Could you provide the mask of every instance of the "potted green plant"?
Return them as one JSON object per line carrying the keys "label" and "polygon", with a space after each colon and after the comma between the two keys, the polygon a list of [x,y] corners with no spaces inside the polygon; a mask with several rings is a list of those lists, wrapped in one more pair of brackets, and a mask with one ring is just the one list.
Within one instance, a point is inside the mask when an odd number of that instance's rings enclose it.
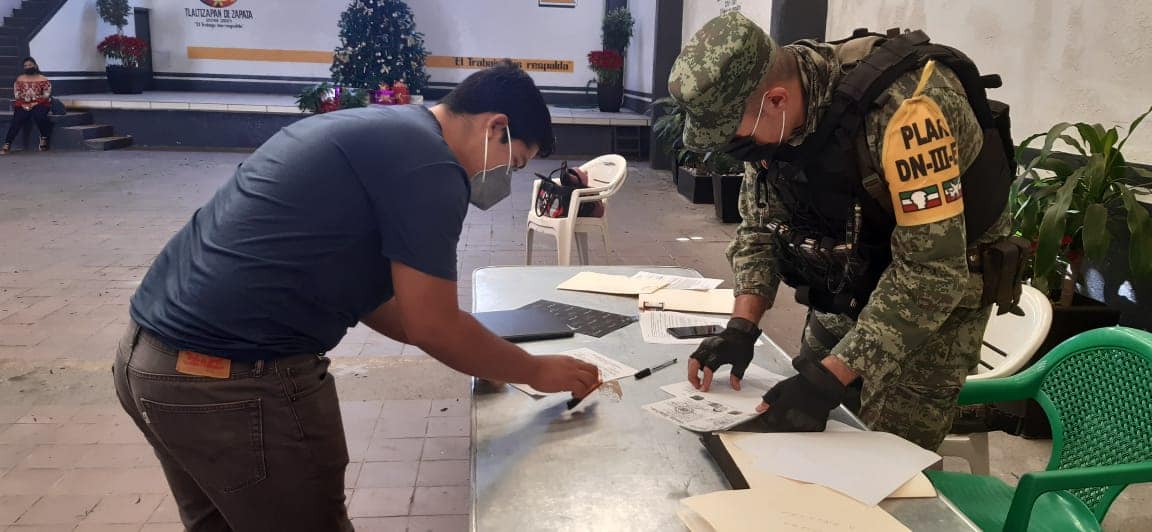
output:
{"label": "potted green plant", "polygon": [[[1147,210],[1137,199],[1133,187],[1146,187],[1152,183],[1152,173],[1127,163],[1121,151],[1132,133],[1152,110],[1148,110],[1131,123],[1124,138],[1120,139],[1117,127],[1106,129],[1101,124],[1067,123],[1056,124],[1047,132],[1031,136],[1022,143],[1018,151],[1018,160],[1022,160],[1034,141],[1044,138],[1043,147],[1021,167],[1020,178],[1013,186],[1012,203],[1016,233],[1034,243],[1035,255],[1031,261],[1030,284],[1051,297],[1058,308],[1073,306],[1076,285],[1083,280],[1084,260],[1104,261],[1115,232],[1127,233],[1129,241],[1129,271],[1134,278],[1152,279],[1152,221]],[[1058,142],[1080,156],[1054,151]]]}
{"label": "potted green plant", "polygon": [[654,101],[649,110],[654,112],[658,109],[663,112],[652,125],[653,131],[663,150],[671,156],[674,162],[673,177],[679,193],[694,203],[714,203],[717,218],[726,223],[734,223],[742,221],[738,209],[738,198],[743,175],[743,163],[723,153],[713,152],[702,154],[685,148],[682,141],[686,114],[674,99],[666,97]]}
{"label": "potted green plant", "polygon": [[702,167],[707,174],[711,176],[712,194],[716,217],[723,223],[740,223],[742,219],[739,209],[739,197],[744,171],[744,163],[726,154],[719,152],[709,152],[702,157]]}
{"label": "potted green plant", "polygon": [[[1061,342],[1083,331],[1118,324],[1121,312],[1076,291],[1083,284],[1086,263],[1104,263],[1114,240],[1128,239],[1128,277],[1140,281],[1152,280],[1152,219],[1146,206],[1136,199],[1140,189],[1152,185],[1152,173],[1127,163],[1122,152],[1127,140],[1152,109],[1131,122],[1123,139],[1117,127],[1105,128],[1100,124],[1062,123],[1026,139],[1018,148],[1017,159],[1022,165],[1010,197],[1016,234],[1032,241],[1035,253],[1025,274],[1031,285],[1049,296],[1053,303],[1053,318],[1050,331],[1033,360],[1037,359]],[[1022,434],[1028,437],[1048,437],[1048,425],[1039,407],[1032,405],[1026,409]],[[1038,150],[1030,146],[1041,138],[1044,142]],[[1055,151],[1058,146],[1071,152]]]}
{"label": "potted green plant", "polygon": [[685,113],[674,99],[667,97],[655,100],[649,110],[661,109],[662,113],[651,126],[662,148],[673,160],[672,177],[679,193],[694,204],[708,204],[714,201],[711,175],[702,169],[703,163],[703,156],[684,147],[683,140]]}
{"label": "potted green plant", "polygon": [[597,75],[597,96],[599,109],[603,112],[618,112],[623,102],[623,74],[624,58],[632,36],[634,27],[634,19],[626,7],[618,7],[607,12],[602,22],[602,50],[591,52],[588,57],[590,66]]}
{"label": "potted green plant", "polygon": [[139,67],[147,50],[147,45],[142,39],[123,35],[123,29],[127,24],[131,8],[126,0],[97,0],[96,5],[100,19],[117,28],[117,33],[106,37],[97,46],[99,52],[109,61],[106,70],[110,90],[117,94],[138,94],[142,92],[147,82],[147,73]]}

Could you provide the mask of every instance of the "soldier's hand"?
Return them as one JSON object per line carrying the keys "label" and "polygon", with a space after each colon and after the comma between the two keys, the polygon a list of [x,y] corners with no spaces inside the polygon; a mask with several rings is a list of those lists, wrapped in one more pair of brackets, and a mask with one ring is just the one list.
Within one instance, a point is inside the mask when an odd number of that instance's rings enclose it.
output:
{"label": "soldier's hand", "polygon": [[846,386],[829,370],[813,357],[800,356],[793,359],[793,367],[798,371],[797,375],[788,378],[776,384],[763,397],[763,402],[757,407],[757,411],[763,414],[759,419],[769,430],[784,432],[818,432],[824,430],[831,410],[841,404],[846,394]]}
{"label": "soldier's hand", "polygon": [[[688,366],[688,379],[695,389],[706,392],[710,389],[714,373],[721,365],[732,364],[730,383],[733,389],[740,390],[740,381],[753,358],[755,343],[761,332],[751,321],[741,318],[732,318],[729,322],[727,328],[718,335],[704,340],[691,356]],[[703,381],[699,376],[703,369]]]}
{"label": "soldier's hand", "polygon": [[582,397],[588,394],[599,382],[599,372],[596,366],[572,357],[560,355],[544,355],[532,357],[534,367],[528,384],[537,390],[548,393],[570,391],[576,397]]}

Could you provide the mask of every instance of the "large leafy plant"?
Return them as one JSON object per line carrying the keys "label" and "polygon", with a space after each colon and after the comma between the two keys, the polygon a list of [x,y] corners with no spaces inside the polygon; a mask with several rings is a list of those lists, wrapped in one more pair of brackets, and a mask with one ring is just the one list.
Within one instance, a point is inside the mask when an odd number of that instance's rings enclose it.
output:
{"label": "large leafy plant", "polygon": [[[1058,123],[1047,132],[1033,135],[1021,143],[1017,159],[1022,161],[1027,148],[1035,141],[1044,139],[1038,153],[1021,168],[1020,177],[1013,186],[1012,203],[1016,230],[1019,235],[1032,241],[1036,251],[1032,261],[1032,285],[1051,296],[1059,290],[1059,304],[1070,305],[1076,282],[1081,279],[1083,257],[1100,262],[1106,257],[1115,231],[1127,231],[1129,238],[1129,268],[1133,279],[1152,279],[1152,220],[1146,206],[1137,201],[1133,188],[1152,186],[1152,172],[1127,163],[1122,153],[1127,140],[1152,109],[1131,122],[1123,139],[1116,127],[1106,129],[1100,124],[1074,123]],[[1078,155],[1054,151],[1058,144]]]}
{"label": "large leafy plant", "polygon": [[718,152],[699,153],[688,149],[683,144],[683,133],[685,125],[685,112],[673,98],[666,97],[653,101],[652,108],[659,106],[663,108],[664,114],[656,120],[652,127],[657,137],[663,145],[674,158],[677,165],[691,168],[696,171],[713,175],[731,175],[743,173],[743,163],[726,154]]}

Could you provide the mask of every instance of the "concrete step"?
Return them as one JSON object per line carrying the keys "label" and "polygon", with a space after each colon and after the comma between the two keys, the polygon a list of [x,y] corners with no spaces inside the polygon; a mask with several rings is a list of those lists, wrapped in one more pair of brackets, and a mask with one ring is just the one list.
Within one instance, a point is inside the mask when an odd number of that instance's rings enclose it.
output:
{"label": "concrete step", "polygon": [[28,28],[33,26],[40,20],[39,16],[24,14],[18,14],[14,13],[13,15],[4,18],[4,26],[9,27],[17,27]]}
{"label": "concrete step", "polygon": [[90,124],[83,125],[60,127],[55,128],[54,134],[64,136],[68,136],[76,138],[80,140],[87,140],[114,136],[114,130],[113,126],[105,124]]}
{"label": "concrete step", "polygon": [[92,124],[93,120],[90,112],[71,111],[64,115],[53,115],[51,118],[56,128],[63,128],[77,126],[83,126]]}
{"label": "concrete step", "polygon": [[104,137],[91,139],[84,141],[90,150],[103,151],[125,148],[132,145],[133,141],[132,136],[112,136],[108,137]]}

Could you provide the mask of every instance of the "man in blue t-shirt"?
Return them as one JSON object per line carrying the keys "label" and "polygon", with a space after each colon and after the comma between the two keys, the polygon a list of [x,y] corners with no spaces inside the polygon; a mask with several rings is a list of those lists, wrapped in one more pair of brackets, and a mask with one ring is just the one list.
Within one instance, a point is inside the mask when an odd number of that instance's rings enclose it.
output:
{"label": "man in blue t-shirt", "polygon": [[490,333],[457,306],[456,249],[469,202],[485,210],[508,195],[510,174],[536,156],[548,156],[554,144],[549,112],[530,76],[507,62],[473,74],[430,110],[420,106],[372,107],[314,116],[283,129],[237,167],[235,174],[164,247],[131,300],[132,325],[119,346],[114,371],[117,396],[154,448],[175,497],[184,526],[190,530],[314,531],[351,529],[344,507],[344,471],[349,460],[335,388],[324,353],[336,346],[349,328],[360,322],[384,335],[419,347],[455,370],[486,379],[528,384],[543,391],[585,395],[599,381],[596,367],[566,356],[534,356]]}

